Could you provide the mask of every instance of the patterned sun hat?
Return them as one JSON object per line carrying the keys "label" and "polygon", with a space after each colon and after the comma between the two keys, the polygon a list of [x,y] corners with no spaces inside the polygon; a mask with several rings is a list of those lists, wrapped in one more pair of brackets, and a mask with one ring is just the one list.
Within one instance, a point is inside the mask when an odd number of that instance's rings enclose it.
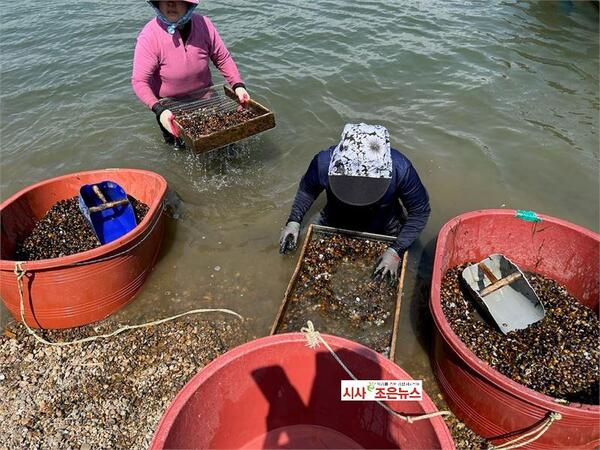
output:
{"label": "patterned sun hat", "polygon": [[380,125],[360,124],[348,124],[344,127],[339,144],[333,150],[328,171],[330,187],[335,195],[344,202],[352,205],[361,206],[371,204],[380,199],[385,193],[391,180],[393,167],[392,163],[389,134],[387,129]]}
{"label": "patterned sun hat", "polygon": [[359,124],[347,124],[344,128],[340,142],[333,151],[328,173],[330,175],[362,176],[372,178],[391,178],[392,168],[389,134],[387,129],[380,125],[369,125],[361,123]]}

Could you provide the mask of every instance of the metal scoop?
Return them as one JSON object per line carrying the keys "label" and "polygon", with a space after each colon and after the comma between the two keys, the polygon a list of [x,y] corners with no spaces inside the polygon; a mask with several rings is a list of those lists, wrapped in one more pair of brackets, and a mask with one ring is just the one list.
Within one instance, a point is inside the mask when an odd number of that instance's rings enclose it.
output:
{"label": "metal scoop", "polygon": [[545,317],[545,310],[541,301],[518,266],[501,254],[493,254],[479,263],[471,265],[464,269],[462,273],[463,279],[476,300],[494,321],[503,333],[526,328],[530,325],[539,321]]}

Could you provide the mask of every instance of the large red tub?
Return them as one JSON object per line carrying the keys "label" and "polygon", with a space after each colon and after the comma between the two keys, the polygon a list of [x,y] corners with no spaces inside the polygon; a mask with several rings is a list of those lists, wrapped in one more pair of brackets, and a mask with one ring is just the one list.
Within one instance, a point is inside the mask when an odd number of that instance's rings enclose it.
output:
{"label": "large red tub", "polygon": [[[376,403],[369,401],[341,401],[340,380],[350,378],[325,348],[311,349],[306,346],[304,336],[298,333],[271,336],[253,341],[236,348],[215,360],[190,380],[167,409],[156,431],[150,449],[177,448],[218,449],[296,449],[335,448],[358,449],[363,448],[454,449],[453,441],[442,418],[438,417],[409,424],[393,416]],[[339,337],[322,335],[358,379],[411,379],[404,371],[389,360],[364,346]],[[404,413],[415,414],[437,411],[430,399],[424,393],[422,402],[389,402],[390,406]]]}
{"label": "large red tub", "polygon": [[517,218],[515,210],[483,210],[463,214],[454,218],[443,226],[438,236],[432,280],[430,306],[437,329],[433,359],[434,370],[447,402],[454,413],[478,434],[498,444],[507,440],[502,438],[508,434],[526,431],[537,425],[552,412],[561,413],[562,419],[552,424],[546,433],[529,447],[539,449],[567,448],[572,449],[591,449],[599,446],[600,426],[600,407],[578,404],[565,405],[559,404],[553,398],[536,392],[502,375],[472,353],[451,329],[442,311],[440,300],[440,289],[443,276],[448,269],[467,262],[479,261],[494,253],[502,253],[525,270],[536,272],[553,279],[565,286],[571,294],[583,304],[597,310],[600,292],[599,269],[600,235],[578,226],[549,216],[537,215],[541,221],[534,222]]}
{"label": "large red tub", "polygon": [[20,321],[20,301],[15,273],[14,253],[17,241],[23,240],[31,231],[37,220],[44,216],[50,207],[58,201],[78,195],[80,185],[112,180],[121,185],[127,193],[148,205],[150,209],[142,222],[133,230],[115,241],[91,250],[64,257],[23,263],[26,274],[23,280],[25,311],[25,319],[28,325],[38,328],[66,328],[80,326],[106,317],[120,308],[134,298],[152,269],[160,248],[164,229],[163,200],[168,186],[164,178],[153,172],[130,169],[107,169],[70,174],[40,182],[22,190],[0,204],[1,238],[0,257],[0,296],[15,318]]}

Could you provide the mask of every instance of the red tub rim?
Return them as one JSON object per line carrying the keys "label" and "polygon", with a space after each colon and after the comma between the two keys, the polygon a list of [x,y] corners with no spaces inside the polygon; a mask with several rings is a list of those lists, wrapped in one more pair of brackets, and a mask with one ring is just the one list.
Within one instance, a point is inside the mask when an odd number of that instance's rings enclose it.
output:
{"label": "red tub rim", "polygon": [[[480,371],[480,375],[491,380],[504,390],[515,396],[524,398],[528,401],[540,404],[549,410],[572,415],[580,415],[586,417],[591,413],[600,413],[600,405],[590,405],[579,403],[572,403],[568,405],[555,402],[555,398],[538,392],[507,377],[476,356],[453,331],[446,319],[441,306],[441,299],[439,294],[441,286],[441,269],[442,259],[437,252],[442,249],[448,237],[450,229],[463,220],[483,215],[492,216],[504,216],[515,217],[516,210],[508,209],[484,209],[460,214],[444,224],[438,234],[433,271],[430,300],[430,309],[437,329],[444,340],[456,353],[472,367],[476,367]],[[569,228],[596,240],[600,245],[600,236],[592,231],[578,225],[556,218],[542,214],[536,214],[542,220]]]}
{"label": "red tub rim", "polygon": [[[255,350],[261,344],[266,342],[270,345],[285,343],[298,343],[305,342],[306,338],[302,333],[286,333],[282,334],[267,336],[247,342],[232,349],[213,360],[190,379],[171,401],[158,423],[149,447],[150,449],[163,448],[169,433],[180,412],[197,390],[199,386],[232,361]],[[383,366],[398,366],[395,363],[363,345],[341,337],[325,334],[320,334],[335,351],[342,346],[347,349],[359,351],[361,355]],[[441,448],[454,448],[453,440],[442,416],[437,416],[429,420],[434,430],[435,434],[440,440]],[[440,411],[426,394],[420,404],[428,411]],[[413,379],[407,372],[400,368],[406,375],[408,379]],[[327,351],[323,346],[314,351]]]}
{"label": "red tub rim", "polygon": [[[0,204],[0,211],[25,194],[47,184],[66,179],[70,179],[82,175],[100,175],[121,172],[135,173],[159,180],[161,187],[161,192],[149,206],[149,210],[143,220],[132,230],[117,240],[93,249],[63,257],[23,262],[26,268],[31,271],[49,269],[86,262],[101,258],[130,243],[153,228],[148,226],[149,222],[158,220],[160,214],[155,214],[162,206],[163,201],[168,185],[164,177],[155,172],[139,169],[117,168],[102,169],[71,173],[43,180],[18,191]],[[0,260],[0,271],[14,271],[16,260]]]}

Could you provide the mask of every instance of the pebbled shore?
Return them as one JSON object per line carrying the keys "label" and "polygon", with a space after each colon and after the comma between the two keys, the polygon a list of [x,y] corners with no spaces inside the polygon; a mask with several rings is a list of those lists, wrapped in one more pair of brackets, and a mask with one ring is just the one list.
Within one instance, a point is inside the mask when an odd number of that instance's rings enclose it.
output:
{"label": "pebbled shore", "polygon": [[[0,337],[0,396],[2,403],[0,410],[0,449],[27,448],[93,449],[110,448],[147,449],[154,431],[164,411],[176,394],[192,376],[213,359],[249,339],[242,322],[235,319],[210,320],[193,317],[152,327],[126,332],[115,337],[67,347],[52,347],[38,343],[21,324],[11,323]],[[71,340],[116,329],[120,325],[109,319],[93,325],[71,330],[57,330],[45,332],[45,337],[54,341]]]}

